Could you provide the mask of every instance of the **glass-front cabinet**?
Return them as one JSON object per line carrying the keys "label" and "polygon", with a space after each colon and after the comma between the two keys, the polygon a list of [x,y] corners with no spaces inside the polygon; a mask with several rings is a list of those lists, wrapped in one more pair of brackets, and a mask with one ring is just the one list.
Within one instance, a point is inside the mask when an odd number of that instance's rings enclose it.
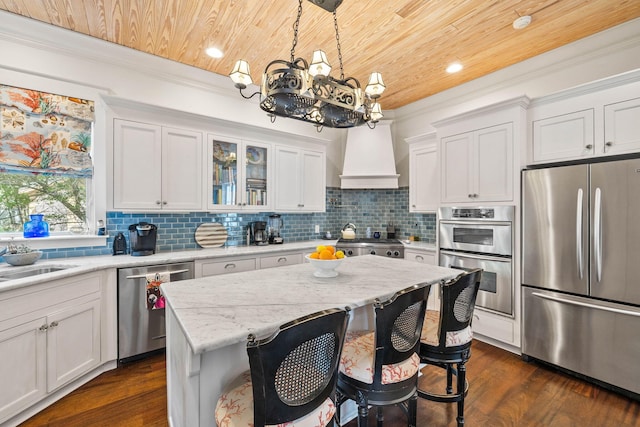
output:
{"label": "glass-front cabinet", "polygon": [[270,191],[271,187],[270,176],[271,150],[268,144],[209,134],[208,140],[209,176],[209,182],[208,209],[220,211],[262,211],[269,210],[272,204]]}

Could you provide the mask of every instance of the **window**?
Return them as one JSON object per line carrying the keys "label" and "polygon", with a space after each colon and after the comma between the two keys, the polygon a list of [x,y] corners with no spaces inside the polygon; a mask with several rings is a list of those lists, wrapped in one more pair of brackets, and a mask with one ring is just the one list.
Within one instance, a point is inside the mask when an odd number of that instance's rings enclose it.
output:
{"label": "window", "polygon": [[40,175],[5,173],[0,173],[0,233],[22,233],[24,222],[29,221],[29,215],[35,213],[44,214],[46,220],[49,224],[51,234],[70,232],[75,233],[82,233],[87,229],[88,191],[91,187],[91,180],[87,178],[71,177],[60,175]]}

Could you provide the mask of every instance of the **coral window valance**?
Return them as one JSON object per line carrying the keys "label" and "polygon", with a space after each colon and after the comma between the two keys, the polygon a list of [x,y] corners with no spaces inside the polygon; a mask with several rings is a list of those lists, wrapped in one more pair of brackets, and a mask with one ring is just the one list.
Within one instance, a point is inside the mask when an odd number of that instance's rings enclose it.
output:
{"label": "coral window valance", "polygon": [[93,170],[91,155],[91,146],[95,113],[93,101],[81,99],[0,84],[0,171],[5,172],[43,174],[59,174],[78,177],[91,177]]}

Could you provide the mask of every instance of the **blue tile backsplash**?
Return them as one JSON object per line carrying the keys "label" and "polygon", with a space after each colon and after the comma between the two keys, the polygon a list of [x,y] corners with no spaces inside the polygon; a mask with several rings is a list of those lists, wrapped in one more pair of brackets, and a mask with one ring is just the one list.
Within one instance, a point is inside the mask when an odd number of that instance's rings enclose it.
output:
{"label": "blue tile backsplash", "polygon": [[[396,189],[344,190],[328,186],[326,194],[326,213],[282,214],[284,226],[282,232],[285,242],[302,241],[318,238],[327,231],[331,232],[332,237],[339,237],[340,231],[346,223],[356,224],[358,237],[364,237],[366,228],[371,227],[372,232],[380,230],[382,238],[386,237],[386,226],[391,223],[396,227],[396,238],[406,239],[411,235],[419,236],[422,241],[435,243],[436,223],[435,214],[419,214],[409,213],[409,187]],[[247,225],[253,221],[266,220],[271,212],[257,213],[204,213],[200,212],[179,214],[171,213],[150,213],[144,214],[115,212],[107,212],[106,223],[108,238],[107,247],[91,247],[50,250],[45,250],[44,258],[55,258],[112,254],[113,237],[120,231],[124,234],[128,244],[128,226],[135,223],[148,222],[158,225],[157,252],[166,252],[199,248],[194,238],[195,229],[203,222],[217,222],[223,224],[228,231],[227,245],[245,245]],[[320,225],[321,235],[314,233],[314,225]]]}

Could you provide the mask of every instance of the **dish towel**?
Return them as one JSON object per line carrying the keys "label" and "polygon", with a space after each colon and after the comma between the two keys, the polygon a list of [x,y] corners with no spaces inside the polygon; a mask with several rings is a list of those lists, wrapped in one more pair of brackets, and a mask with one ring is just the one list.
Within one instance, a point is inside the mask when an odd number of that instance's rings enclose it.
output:
{"label": "dish towel", "polygon": [[147,310],[165,309],[165,299],[161,292],[160,286],[161,284],[170,282],[170,272],[161,272],[159,273],[151,273],[146,275],[146,297],[145,302]]}

